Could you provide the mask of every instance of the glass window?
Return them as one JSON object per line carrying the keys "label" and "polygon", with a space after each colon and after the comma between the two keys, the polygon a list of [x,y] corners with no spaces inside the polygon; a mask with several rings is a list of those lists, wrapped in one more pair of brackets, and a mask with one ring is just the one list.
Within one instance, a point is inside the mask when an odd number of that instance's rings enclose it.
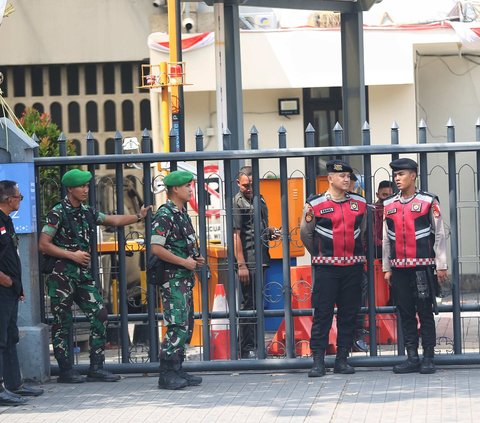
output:
{"label": "glass window", "polygon": [[121,66],[121,87],[122,93],[132,93],[133,91],[133,86],[132,65],[129,63],[122,63]]}
{"label": "glass window", "polygon": [[32,107],[33,109],[37,110],[40,114],[44,113],[44,108],[43,104],[39,103],[34,103]]}
{"label": "glass window", "polygon": [[86,64],[85,67],[85,90],[86,94],[97,94],[97,86],[96,69],[96,65],[94,64]]}
{"label": "glass window", "polygon": [[114,94],[115,92],[115,72],[114,64],[110,63],[108,63],[103,65],[103,90],[104,94]]}
{"label": "glass window", "polygon": [[98,131],[98,110],[97,105],[94,101],[89,101],[86,105],[87,130],[89,131],[96,132]]}
{"label": "glass window", "polygon": [[80,156],[78,155],[82,155],[81,148],[81,144],[79,140],[77,139],[73,139],[72,141],[71,139],[71,144],[75,152],[75,155]]}
{"label": "glass window", "polygon": [[143,131],[145,129],[151,130],[152,127],[151,122],[150,100],[146,99],[140,102],[140,112],[141,128],[139,128]]}
{"label": "glass window", "polygon": [[115,108],[115,104],[114,102],[109,100],[104,103],[104,130],[107,131],[116,131],[116,123]]}
{"label": "glass window", "polygon": [[125,100],[122,104],[122,112],[123,130],[126,131],[133,131],[134,129],[134,115],[133,104],[130,100]]}
{"label": "glass window", "polygon": [[63,127],[62,120],[62,107],[60,103],[56,102],[55,102],[51,104],[50,109],[50,113],[52,122],[56,124],[58,126],[61,131]]}
{"label": "glass window", "polygon": [[79,74],[78,65],[67,65],[67,91],[68,95],[79,95]]}
{"label": "glass window", "polygon": [[61,85],[62,85],[61,78],[61,69],[60,65],[53,65],[49,66],[49,79],[50,95],[55,96],[60,96],[62,92]]}
{"label": "glass window", "polygon": [[69,132],[72,133],[78,133],[81,131],[80,126],[80,108],[78,103],[76,102],[72,102],[68,104],[68,118]]}
{"label": "glass window", "polygon": [[30,68],[31,72],[31,88],[32,96],[43,96],[43,67],[41,66],[33,66]]}
{"label": "glass window", "polygon": [[14,113],[17,117],[21,117],[22,116],[24,112],[26,107],[25,106],[23,103],[17,103],[14,107]]}
{"label": "glass window", "polygon": [[25,97],[26,94],[25,89],[25,68],[22,66],[17,66],[13,67],[13,77],[14,93],[14,97]]}
{"label": "glass window", "polygon": [[[108,138],[105,143],[105,153],[106,155],[110,155],[115,154],[115,142],[113,138]],[[115,163],[108,163],[110,164],[106,164],[106,169],[115,169]]]}
{"label": "glass window", "polygon": [[0,90],[1,89],[3,93],[2,95],[4,98],[8,97],[8,88],[7,77],[8,73],[7,72],[7,68],[0,67],[0,73],[2,73],[3,77],[3,82],[0,86]]}

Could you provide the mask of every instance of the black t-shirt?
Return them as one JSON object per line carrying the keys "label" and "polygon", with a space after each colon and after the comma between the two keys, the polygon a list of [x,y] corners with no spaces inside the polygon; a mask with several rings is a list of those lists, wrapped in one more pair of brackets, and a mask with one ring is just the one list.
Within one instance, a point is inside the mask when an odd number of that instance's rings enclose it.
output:
{"label": "black t-shirt", "polygon": [[13,282],[12,287],[8,288],[2,285],[0,288],[6,290],[12,290],[19,296],[23,294],[23,291],[21,277],[21,264],[18,252],[18,237],[14,229],[12,219],[0,210],[0,270],[11,278]]}
{"label": "black t-shirt", "polygon": [[[240,230],[240,237],[242,244],[244,257],[247,265],[250,270],[255,269],[254,220],[254,214],[253,204],[244,196],[240,192],[235,195],[233,203],[233,222],[234,230]],[[270,235],[268,228],[268,209],[265,201],[262,196],[260,199],[261,211],[261,219],[260,224],[261,228],[262,262],[263,266],[268,266],[270,262],[270,257],[269,253],[268,242]]]}

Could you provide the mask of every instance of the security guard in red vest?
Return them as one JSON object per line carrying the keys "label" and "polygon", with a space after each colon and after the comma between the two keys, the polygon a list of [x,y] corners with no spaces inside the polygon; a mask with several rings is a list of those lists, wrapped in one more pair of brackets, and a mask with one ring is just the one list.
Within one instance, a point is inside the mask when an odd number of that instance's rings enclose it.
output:
{"label": "security guard in red vest", "polygon": [[348,191],[352,169],[347,163],[337,160],[327,162],[329,188],[325,193],[309,198],[305,207],[301,227],[301,239],[312,257],[312,264],[315,268],[315,278],[312,294],[312,304],[314,311],[310,345],[313,354],[314,364],[308,375],[310,377],[319,377],[325,375],[324,357],[336,303],[338,309],[337,318],[337,352],[334,369],[334,373],[349,374],[356,372],[346,361],[353,342],[356,324],[356,316],[361,302],[361,284],[363,265],[365,261],[364,242],[366,207],[366,202],[363,196]]}
{"label": "security guard in red vest", "polygon": [[[401,317],[403,335],[408,357],[406,361],[392,368],[395,373],[406,373],[419,372],[425,374],[435,373],[435,368],[433,361],[436,338],[435,324],[433,316],[432,300],[434,295],[433,288],[434,268],[440,284],[447,279],[447,266],[445,233],[438,200],[434,194],[417,190],[415,186],[417,175],[417,162],[407,158],[402,158],[390,162],[394,180],[400,192],[384,200],[383,257],[382,265],[387,283],[391,284],[395,302]],[[423,350],[423,358],[421,362],[418,353],[419,339],[416,314],[420,318],[420,328]]]}

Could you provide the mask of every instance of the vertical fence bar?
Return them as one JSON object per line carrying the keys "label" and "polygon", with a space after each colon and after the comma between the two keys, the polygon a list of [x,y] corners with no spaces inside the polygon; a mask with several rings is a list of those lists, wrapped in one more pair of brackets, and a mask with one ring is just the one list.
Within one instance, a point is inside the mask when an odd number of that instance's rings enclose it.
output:
{"label": "vertical fence bar", "polygon": [[[281,198],[282,228],[282,249],[283,259],[282,263],[283,271],[283,287],[284,303],[285,319],[286,341],[286,354],[287,358],[295,358],[295,344],[293,318],[292,310],[291,293],[290,258],[290,243],[288,201],[288,170],[286,158],[280,158],[280,176]],[[282,126],[278,130],[279,142],[279,148],[284,150],[287,146],[286,139],[286,129]]]}
{"label": "vertical fence bar", "polygon": [[[376,310],[375,306],[376,302],[375,293],[374,266],[374,234],[371,228],[373,228],[373,208],[367,206],[367,231],[366,235],[367,247],[367,268],[368,290],[368,306],[369,322],[376,322]],[[372,187],[371,155],[367,154],[363,158],[365,189],[365,195],[368,206],[369,205],[373,204]],[[370,324],[369,327],[370,351],[371,356],[377,356],[377,329],[376,324]],[[368,122],[365,122],[362,131],[362,145],[371,145],[370,136],[370,128]]]}
{"label": "vertical fence bar", "polygon": [[[476,151],[476,171],[477,193],[477,242],[479,242],[480,234],[480,177],[480,151]],[[477,118],[476,124],[475,137],[476,141],[480,143],[480,118]],[[480,244],[479,246],[478,248],[480,248]],[[478,255],[478,249],[477,252]]]}
{"label": "vertical fence bar", "polygon": [[[231,360],[238,360],[237,326],[236,317],[237,317],[236,290],[235,260],[234,249],[233,224],[233,215],[232,164],[231,160],[225,160],[224,166],[225,184],[225,221],[227,233],[226,241],[227,247],[227,256],[228,268],[227,272],[228,278],[227,300],[229,309],[230,339],[230,344]],[[231,150],[231,134],[230,129],[226,128],[223,135],[224,150]]]}
{"label": "vertical fence bar", "polygon": [[[391,145],[398,145],[399,143],[399,129],[398,122],[394,121],[391,126]],[[391,156],[391,161],[395,160],[399,158],[399,154],[394,152]]]}
{"label": "vertical fence bar", "polygon": [[[420,161],[419,165],[420,175],[420,189],[424,191],[428,191],[428,170],[427,153],[420,153],[419,155]],[[418,127],[418,136],[419,144],[427,144],[427,126],[424,120],[422,118]]]}
{"label": "vertical fence bar", "polygon": [[[263,243],[268,243],[268,228],[266,233],[262,233],[261,228],[261,204],[259,168],[259,159],[252,159],[252,179],[254,222],[254,232],[256,235],[254,240],[255,262],[254,292],[252,293],[255,297],[255,305],[257,320],[256,324],[257,330],[255,331],[257,340],[257,348],[258,358],[265,359],[265,326],[263,296],[264,281],[263,254]],[[258,132],[255,126],[250,129],[251,150],[258,150]]]}
{"label": "vertical fence bar", "polygon": [[[343,129],[339,122],[336,122],[336,123],[333,129],[333,136],[334,134],[333,144],[335,147],[339,147],[343,145]],[[336,155],[335,158],[338,159],[345,161],[345,158],[341,155]]]}
{"label": "vertical fence bar", "polygon": [[[92,239],[90,243],[92,261],[91,259],[91,269],[97,288],[101,290],[101,285],[99,267],[98,253],[97,242],[98,244],[97,230],[92,231]],[[95,175],[95,164],[88,164],[88,171],[92,174],[92,178],[89,184],[89,203],[93,208],[97,209],[97,195]],[[89,132],[86,139],[87,149],[87,155],[92,156],[96,155],[93,136],[91,132]]]}
{"label": "vertical fence bar", "polygon": [[[67,147],[66,142],[67,140],[63,132],[62,132],[57,140],[58,141],[59,149],[59,156],[62,157],[66,157],[67,155]],[[66,195],[67,191],[65,186],[64,185],[60,183],[61,196],[62,200]],[[65,165],[60,165],[60,180],[65,172],[67,171],[67,166]]]}
{"label": "vertical fence bar", "polygon": [[[202,319],[202,332],[203,354],[203,360],[207,361],[210,360],[210,346],[209,315],[209,291],[207,251],[207,242],[206,233],[207,229],[206,220],[206,192],[204,160],[197,160],[197,187],[198,191],[197,195],[198,203],[198,225],[200,244],[200,253],[205,258],[207,265],[201,267],[199,272],[201,287],[201,293],[202,299],[201,303]],[[199,127],[195,135],[196,145],[196,151],[200,152],[203,151],[204,140],[203,133]]]}
{"label": "vertical fence bar", "polygon": [[[315,166],[316,156],[310,156],[306,158],[306,178],[305,176],[306,184],[306,198],[316,194],[316,175]],[[311,124],[309,123],[305,131],[306,137],[306,148],[315,147],[315,130]]]}
{"label": "vertical fence bar", "polygon": [[[128,322],[127,292],[126,265],[125,248],[126,244],[124,227],[118,227],[117,232],[118,264],[117,269],[119,296],[120,326],[121,350],[121,357],[122,363],[129,363],[129,345]],[[116,188],[116,213],[119,215],[124,214],[124,194],[123,183],[124,175],[122,163],[116,163],[116,176],[115,180]],[[122,136],[118,130],[114,135],[115,154],[121,155],[123,151],[122,144]]]}
{"label": "vertical fence bar", "polygon": [[[462,346],[461,321],[460,302],[460,283],[459,260],[458,220],[457,203],[456,152],[448,152],[448,173],[449,195],[451,239],[451,251],[452,271],[451,275],[452,281],[453,323],[454,345],[454,354],[461,354]],[[447,142],[451,143],[455,142],[455,127],[451,118],[447,123]]]}
{"label": "vertical fence bar", "polygon": [[[149,336],[149,358],[150,362],[158,362],[159,344],[158,323],[155,317],[157,305],[157,295],[156,286],[147,281],[147,316]],[[150,163],[143,163],[143,198],[145,206],[153,205],[152,184],[152,176]],[[145,219],[145,232],[144,236],[145,244],[145,262],[148,262],[148,258],[151,253],[152,212],[149,211]],[[143,153],[151,153],[151,139],[148,131],[145,128],[142,134],[141,147]]]}
{"label": "vertical fence bar", "polygon": [[[401,318],[398,309],[396,310],[397,336],[397,343],[398,355],[405,355],[405,350],[403,337],[403,333],[401,323]],[[398,122],[394,121],[391,127],[391,145],[399,145],[399,129]],[[395,160],[399,158],[399,154],[394,152],[391,156],[391,161]],[[399,192],[396,186],[394,182],[394,192]],[[393,173],[392,171],[392,182],[393,180]]]}
{"label": "vertical fence bar", "polygon": [[[175,128],[171,128],[170,132],[169,133],[169,144],[170,152],[176,152],[177,150],[177,133]],[[176,161],[174,162],[170,162],[170,172],[178,170],[177,169],[177,163]]]}

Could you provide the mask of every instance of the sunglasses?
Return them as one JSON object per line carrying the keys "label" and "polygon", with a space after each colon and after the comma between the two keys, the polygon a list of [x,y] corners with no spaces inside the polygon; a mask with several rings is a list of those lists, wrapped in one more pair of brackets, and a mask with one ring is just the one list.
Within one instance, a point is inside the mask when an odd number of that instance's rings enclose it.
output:
{"label": "sunglasses", "polygon": [[18,195],[14,195],[10,196],[11,198],[15,198],[20,200],[21,202],[24,198],[24,196],[20,194],[21,195],[16,196]]}

